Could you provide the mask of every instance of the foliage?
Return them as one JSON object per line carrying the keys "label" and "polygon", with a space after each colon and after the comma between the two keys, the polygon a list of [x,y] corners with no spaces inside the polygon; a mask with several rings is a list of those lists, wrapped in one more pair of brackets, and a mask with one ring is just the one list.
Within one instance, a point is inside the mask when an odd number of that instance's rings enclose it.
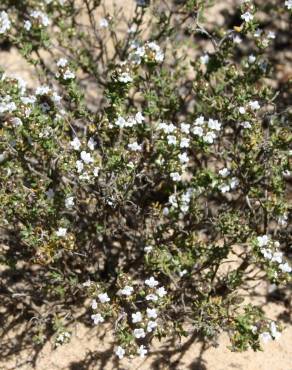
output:
{"label": "foliage", "polygon": [[40,344],[54,332],[57,345],[68,342],[73,334],[65,328],[80,303],[87,306],[94,324],[112,323],[117,339],[116,353],[119,358],[133,354],[146,355],[153,338],[185,336],[195,332],[209,339],[224,331],[229,332],[233,350],[261,349],[260,340],[278,339],[279,331],[260,309],[241,299],[240,294],[255,272],[261,271],[264,279],[282,287],[290,281],[291,270],[286,253],[289,243],[289,204],[287,200],[287,182],[290,178],[291,111],[287,105],[287,92],[271,82],[276,80],[275,62],[271,54],[277,33],[260,24],[260,12],[270,19],[276,16],[285,23],[291,19],[291,3],[244,2],[235,11],[237,22],[224,28],[208,25],[207,15],[212,3],[204,1],[157,1],[152,3],[138,1],[133,17],[126,22],[120,9],[106,10],[105,2],[89,0],[27,0],[19,2],[4,0],[0,6],[0,38],[14,46],[34,67],[39,78],[39,87],[27,88],[21,79],[0,72],[0,175],[0,223],[6,247],[1,258],[2,264],[14,270],[19,263],[37,267],[34,272],[32,300],[42,300],[43,314],[37,316],[31,303],[30,317],[38,317],[30,327],[35,343]]}

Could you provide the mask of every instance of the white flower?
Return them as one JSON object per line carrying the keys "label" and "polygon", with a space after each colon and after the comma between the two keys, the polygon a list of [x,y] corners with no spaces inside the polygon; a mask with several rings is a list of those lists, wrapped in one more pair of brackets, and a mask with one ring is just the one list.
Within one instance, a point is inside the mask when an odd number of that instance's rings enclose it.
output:
{"label": "white flower", "polygon": [[241,106],[241,107],[238,108],[239,113],[241,114],[245,114],[246,112],[245,108]]}
{"label": "white flower", "polygon": [[93,171],[93,175],[94,177],[98,177],[99,175],[100,168],[98,167],[94,167]]}
{"label": "white flower", "polygon": [[258,101],[251,101],[250,100],[249,105],[252,110],[256,110],[260,109],[260,105],[259,105]]}
{"label": "white flower", "polygon": [[163,298],[167,293],[167,292],[164,287],[161,287],[156,290],[156,294],[161,298]]}
{"label": "white flower", "polygon": [[88,172],[85,172],[81,174],[79,176],[80,181],[81,180],[88,181],[90,180],[90,176]]}
{"label": "white flower", "polygon": [[85,151],[82,151],[80,154],[80,156],[84,163],[88,164],[93,162],[93,157],[92,159],[91,154]]}
{"label": "white flower", "polygon": [[110,298],[109,298],[107,293],[101,293],[98,295],[98,299],[99,299],[101,303],[105,303],[110,301]]}
{"label": "white flower", "polygon": [[28,31],[31,29],[32,25],[30,21],[28,20],[27,19],[24,23],[24,29]]}
{"label": "white flower", "polygon": [[118,346],[115,352],[115,353],[119,359],[122,359],[123,358],[125,354],[125,350],[120,346]]}
{"label": "white flower", "polygon": [[262,247],[261,252],[266,259],[271,260],[273,256],[272,251],[269,249],[263,248]]}
{"label": "white flower", "polygon": [[63,79],[66,80],[70,80],[75,78],[75,74],[69,69],[67,69],[64,73],[63,75]]}
{"label": "white flower", "polygon": [[97,309],[97,302],[94,298],[92,301],[91,307],[93,310]]}
{"label": "white flower", "polygon": [[132,314],[132,321],[133,323],[137,323],[141,322],[143,318],[141,312],[137,311],[139,312],[133,313]]}
{"label": "white flower", "polygon": [[195,126],[192,130],[193,134],[197,136],[202,137],[204,133],[203,128],[199,126]]}
{"label": "white flower", "polygon": [[138,348],[137,352],[141,358],[144,358],[145,356],[148,352],[148,350],[144,347],[146,346],[142,345]]}
{"label": "white flower", "polygon": [[133,143],[128,144],[128,148],[132,151],[142,151],[142,145],[138,144],[137,142],[133,142]]}
{"label": "white flower", "polygon": [[150,245],[148,245],[144,247],[144,251],[147,253],[150,253],[152,251],[153,247]]}
{"label": "white flower", "polygon": [[169,214],[169,208],[168,207],[164,207],[162,212],[164,216],[168,216]]}
{"label": "white flower", "polygon": [[286,0],[285,3],[285,5],[289,11],[290,10],[292,9],[292,0]]}
{"label": "white flower", "polygon": [[135,116],[135,119],[138,124],[144,123],[142,122],[145,121],[145,117],[143,116],[141,112],[137,112]]}
{"label": "white flower", "polygon": [[157,302],[156,301],[158,300],[158,296],[154,294],[149,294],[146,296],[146,300],[149,301]]}
{"label": "white flower", "polygon": [[61,95],[60,97],[56,92],[53,92],[52,96],[51,96],[53,101],[55,104],[59,104],[62,99]]}
{"label": "white flower", "polygon": [[249,22],[252,21],[254,17],[251,13],[247,12],[241,15],[241,20],[242,18],[245,22]]}
{"label": "white flower", "polygon": [[168,135],[167,138],[168,144],[171,145],[176,145],[176,143],[177,141],[175,136],[173,135]]}
{"label": "white flower", "polygon": [[290,273],[292,270],[291,266],[286,262],[287,263],[280,264],[279,267],[282,271],[286,273]]}
{"label": "white flower", "polygon": [[97,143],[95,142],[93,138],[90,138],[88,141],[87,145],[89,149],[93,151],[95,146]]}
{"label": "white flower", "polygon": [[62,67],[62,68],[66,66],[67,66],[68,62],[69,61],[65,58],[61,58],[56,62],[58,63],[56,63],[58,67]]}
{"label": "white flower", "polygon": [[109,23],[107,19],[106,18],[102,18],[99,23],[100,28],[107,28],[109,25]]}
{"label": "white flower", "polygon": [[149,321],[147,325],[147,332],[152,332],[157,326],[157,325],[156,321]]}
{"label": "white flower", "polygon": [[182,153],[178,155],[179,159],[182,164],[187,163],[189,162],[189,158],[186,152],[185,152],[183,153]]}
{"label": "white flower", "polygon": [[230,186],[227,184],[223,184],[218,187],[221,192],[222,193],[224,194],[230,191]]}
{"label": "white flower", "polygon": [[126,286],[122,289],[120,291],[121,294],[126,296],[130,296],[133,292],[134,290],[132,286],[128,286],[128,285]]}
{"label": "white flower", "polygon": [[161,50],[159,46],[154,42],[148,42],[147,45],[155,54],[155,58],[156,62],[163,62],[164,57],[164,53]]}
{"label": "white flower", "polygon": [[275,322],[271,322],[270,326],[270,330],[272,337],[276,340],[277,340],[281,337],[281,333],[277,330],[277,326],[276,326]]}
{"label": "white flower", "polygon": [[220,176],[224,178],[228,177],[229,173],[230,175],[230,170],[228,168],[224,168],[220,170],[219,171]]}
{"label": "white flower", "polygon": [[164,131],[164,133],[168,134],[173,133],[176,129],[176,127],[171,123],[172,124],[168,124],[164,122],[163,122],[158,125],[158,129],[160,129]]}
{"label": "white flower", "polygon": [[135,33],[137,29],[137,27],[134,23],[130,28],[128,28],[127,32],[130,33]]}
{"label": "white flower", "polygon": [[88,280],[82,284],[84,287],[88,287],[92,285],[92,282],[89,280]]}
{"label": "white flower", "polygon": [[250,123],[251,122],[245,121],[241,123],[241,125],[243,128],[250,129],[252,127]]}
{"label": "white flower", "polygon": [[50,90],[51,91],[50,87],[46,85],[41,85],[43,86],[39,86],[36,90],[36,95],[45,95],[49,94]]}
{"label": "white flower", "polygon": [[257,240],[259,247],[263,247],[267,245],[269,241],[269,236],[265,235],[261,236],[259,236],[258,235]]}
{"label": "white flower", "polygon": [[124,72],[122,73],[118,76],[118,80],[123,83],[128,83],[133,81],[133,79],[128,72]]}
{"label": "white flower", "polygon": [[270,342],[268,341],[272,340],[272,338],[269,332],[264,332],[259,335],[259,339],[265,343]]}
{"label": "white flower", "polygon": [[50,21],[47,15],[44,13],[40,11],[34,11],[30,14],[32,18],[37,19],[38,19],[39,23],[45,27],[48,27],[46,26],[50,25]]}
{"label": "white flower", "polygon": [[116,119],[115,124],[116,125],[121,128],[123,128],[126,124],[126,120],[122,117],[120,116]]}
{"label": "white flower", "polygon": [[201,56],[200,59],[201,64],[205,65],[208,64],[210,58],[208,54],[205,54]]}
{"label": "white flower", "polygon": [[151,309],[152,308],[148,308],[146,309],[147,315],[148,318],[152,318],[156,319],[158,315],[157,314],[157,310],[155,308]]}
{"label": "white flower", "polygon": [[186,138],[182,138],[180,142],[180,148],[187,148],[189,147],[190,139]]}
{"label": "white flower", "polygon": [[185,123],[181,123],[181,131],[186,134],[189,134],[190,130],[190,124]]}
{"label": "white flower", "polygon": [[28,104],[34,104],[36,101],[36,97],[32,95],[33,96],[26,97],[22,97],[20,98],[23,104],[27,105]]}
{"label": "white flower", "polygon": [[261,35],[263,31],[261,29],[257,29],[254,34],[254,37],[259,38]]}
{"label": "white flower", "polygon": [[76,164],[77,172],[80,173],[81,173],[84,167],[84,165],[82,161],[78,160],[77,159]]}
{"label": "white flower", "polygon": [[282,262],[283,257],[283,253],[281,252],[275,252],[272,257],[271,261],[273,262],[277,262],[279,264],[283,263]]}
{"label": "white flower", "polygon": [[104,321],[104,319],[101,314],[97,313],[98,314],[93,314],[92,313],[91,318],[96,326],[98,324],[100,323],[103,323]]}
{"label": "white flower", "polygon": [[251,65],[252,64],[256,61],[256,57],[252,54],[250,56],[249,54],[248,61]]}
{"label": "white flower", "polygon": [[0,34],[3,34],[10,29],[11,25],[11,23],[9,19],[8,15],[5,11],[1,11],[0,16]]}
{"label": "white flower", "polygon": [[170,195],[169,198],[169,204],[170,202],[173,207],[178,207],[177,198],[176,200],[176,195],[174,194],[172,195]]}
{"label": "white flower", "polygon": [[230,184],[229,184],[231,189],[235,189],[239,184],[239,180],[235,177],[234,177],[230,180]]}
{"label": "white flower", "polygon": [[74,197],[71,196],[71,197],[66,198],[65,201],[65,207],[68,208],[68,209],[73,207],[74,205]]}
{"label": "white flower", "polygon": [[12,123],[14,127],[18,127],[23,125],[22,121],[21,119],[17,117],[13,117],[12,119],[11,117],[11,123]]}
{"label": "white flower", "polygon": [[177,172],[172,172],[174,173],[170,173],[170,178],[171,176],[172,180],[176,182],[181,180],[181,175]]}
{"label": "white flower", "polygon": [[134,333],[133,331],[135,337],[138,339],[140,338],[144,338],[146,334],[145,333],[144,329],[142,328],[137,328],[139,329],[134,329]]}
{"label": "white flower", "polygon": [[240,44],[242,41],[241,37],[239,35],[235,35],[233,38],[233,42],[237,44]]}
{"label": "white flower", "polygon": [[179,272],[179,276],[182,277],[188,273],[188,272],[185,268],[184,270]]}
{"label": "white flower", "polygon": [[150,278],[145,280],[145,284],[151,288],[153,288],[159,284],[160,283],[156,280],[155,279],[152,275]]}
{"label": "white flower", "polygon": [[164,59],[164,53],[160,50],[156,52],[155,57],[155,61],[159,63],[162,63]]}
{"label": "white flower", "polygon": [[213,143],[215,138],[216,138],[216,134],[212,131],[210,131],[206,133],[204,137],[203,135],[203,141],[207,143],[211,144]]}
{"label": "white flower", "polygon": [[290,177],[291,175],[291,171],[290,171],[287,169],[282,172],[282,173],[284,177]]}
{"label": "white flower", "polygon": [[56,232],[56,235],[59,237],[65,237],[67,232],[67,229],[65,228],[60,227]]}
{"label": "white flower", "polygon": [[204,116],[203,117],[202,115],[198,117],[194,122],[195,125],[199,125],[199,126],[204,124],[205,119]]}
{"label": "white flower", "polygon": [[271,39],[275,39],[276,37],[275,32],[269,31],[267,35],[267,38]]}
{"label": "white flower", "polygon": [[218,120],[209,119],[208,123],[208,127],[213,130],[220,131],[221,127],[221,123],[218,122]]}
{"label": "white flower", "polygon": [[284,214],[278,218],[278,225],[282,227],[283,227],[287,226],[288,222],[287,223],[288,219],[288,215],[286,213]]}
{"label": "white flower", "polygon": [[128,127],[132,127],[136,125],[137,123],[134,117],[130,116],[126,121],[126,122],[125,126]]}

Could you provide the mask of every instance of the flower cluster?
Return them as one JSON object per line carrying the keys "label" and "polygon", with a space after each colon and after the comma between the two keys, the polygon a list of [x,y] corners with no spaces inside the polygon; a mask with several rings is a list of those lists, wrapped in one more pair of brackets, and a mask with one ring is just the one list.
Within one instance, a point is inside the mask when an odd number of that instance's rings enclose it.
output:
{"label": "flower cluster", "polygon": [[142,44],[136,41],[134,41],[131,45],[131,50],[130,54],[129,59],[133,64],[139,65],[143,62],[148,63],[162,63],[164,59],[164,54],[159,45],[153,41],[149,41],[144,44]]}
{"label": "flower cluster", "polygon": [[5,33],[10,29],[11,25],[11,23],[7,13],[5,11],[1,11],[0,14],[0,35]]}
{"label": "flower cluster", "polygon": [[288,10],[292,10],[292,0],[286,0],[285,2],[285,6],[286,6]]}
{"label": "flower cluster", "polygon": [[[280,338],[281,334],[278,330],[275,322],[272,321],[267,329],[268,329],[268,331],[262,332],[259,336],[260,340],[264,342],[265,343],[269,342],[271,340],[277,340]],[[254,327],[254,332],[258,331],[257,330],[257,327]]]}
{"label": "flower cluster", "polygon": [[57,79],[58,78],[62,78],[64,80],[71,80],[75,78],[75,76],[74,72],[71,71],[68,65],[68,60],[64,58],[60,58],[57,63],[58,68],[59,66],[59,70],[56,74]]}
{"label": "flower cluster", "polygon": [[189,187],[186,191],[181,194],[174,194],[170,195],[168,200],[170,205],[170,209],[168,207],[164,207],[163,212],[164,216],[168,216],[170,210],[174,210],[179,210],[182,214],[187,214],[189,210],[192,198],[192,196],[194,193],[194,189]]}
{"label": "flower cluster", "polygon": [[141,112],[137,112],[134,116],[128,116],[127,118],[121,117],[123,116],[118,116],[116,120],[114,121],[114,125],[112,124],[110,124],[110,128],[115,127],[113,126],[120,128],[120,129],[125,128],[131,128],[137,125],[139,125],[143,123],[145,119],[145,118]]}
{"label": "flower cluster", "polygon": [[[102,291],[95,293],[96,297],[91,301],[91,307],[94,312],[90,317],[95,325],[104,323],[106,318],[113,316],[116,320],[116,330],[127,330],[132,337],[132,341],[126,345],[122,343],[116,349],[116,355],[121,359],[126,353],[131,354],[137,353],[141,358],[147,354],[146,344],[159,328],[159,307],[165,303],[165,299],[167,292],[164,286],[160,286],[159,282],[152,276],[145,280],[143,285],[124,280],[124,284],[117,292],[113,302],[106,292]],[[127,313],[124,312],[121,317],[115,317],[116,315],[114,307],[118,302],[122,303],[127,301],[127,305],[131,305],[131,311]],[[91,281],[84,284],[91,291],[94,285]],[[145,340],[144,345],[140,340]]]}
{"label": "flower cluster", "polygon": [[[32,21],[32,23],[38,26],[39,27],[48,27],[51,23],[51,22],[48,16],[44,12],[37,10],[35,10],[30,13],[30,17]],[[29,30],[30,28],[29,23],[26,23],[26,29]]]}
{"label": "flower cluster", "polygon": [[[70,143],[70,145],[74,151],[80,152],[80,157],[75,164],[77,172],[79,175],[79,179],[86,181],[91,181],[99,175],[100,167],[95,165],[98,161],[98,156],[95,152],[96,141],[91,137],[89,139],[86,144],[86,148],[82,143],[76,135]],[[89,153],[87,150],[87,148],[91,151]],[[85,148],[82,150],[82,146]]]}
{"label": "flower cluster", "polygon": [[239,184],[239,182],[238,178],[234,177],[229,178],[231,174],[231,171],[227,168],[226,167],[220,170],[219,169],[220,180],[220,184],[218,187],[221,193],[226,193],[236,189]]}
{"label": "flower cluster", "polygon": [[277,263],[279,270],[280,270],[284,273],[288,273],[292,272],[292,269],[288,262],[286,262],[283,258],[283,253],[278,251],[279,246],[280,248],[280,243],[277,241],[273,241],[268,235],[264,235],[262,236],[258,236],[257,239],[257,244],[260,249],[260,251],[264,258],[273,263]]}
{"label": "flower cluster", "polygon": [[55,343],[57,347],[64,344],[69,342],[71,337],[71,333],[67,331],[62,331],[56,336],[55,341]]}
{"label": "flower cluster", "polygon": [[195,120],[191,129],[191,131],[196,137],[201,138],[204,143],[209,144],[213,144],[215,139],[217,138],[217,136],[221,129],[222,124],[217,120],[211,119],[207,120],[201,115]]}

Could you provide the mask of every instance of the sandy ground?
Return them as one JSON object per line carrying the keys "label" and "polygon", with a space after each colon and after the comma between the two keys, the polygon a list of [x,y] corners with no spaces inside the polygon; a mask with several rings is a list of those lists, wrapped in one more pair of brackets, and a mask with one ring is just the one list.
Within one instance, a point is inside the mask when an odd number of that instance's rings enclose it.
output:
{"label": "sandy ground", "polygon": [[[196,370],[227,370],[231,369],[254,370],[292,370],[292,326],[289,314],[282,305],[275,302],[269,302],[264,308],[270,318],[275,319],[280,316],[285,319],[282,323],[284,328],[281,338],[265,345],[264,352],[257,352],[249,351],[242,353],[233,353],[227,348],[229,344],[227,335],[222,334],[216,347],[195,342],[189,346],[187,342],[175,347],[171,347],[166,343],[162,344],[156,343],[146,360],[137,359],[118,361],[113,354],[114,347],[110,331],[103,328],[89,328],[80,323],[71,328],[73,334],[70,343],[55,349],[52,343],[48,342],[36,357],[27,351],[16,354],[12,358],[3,360],[0,354],[0,370],[90,370],[133,369],[146,370],[151,369],[155,370],[170,369],[185,370],[189,369]],[[29,86],[36,85],[36,80],[33,75],[31,67],[13,49],[7,52],[0,52],[0,64],[8,73],[29,81]],[[259,305],[264,304],[266,287],[262,286],[258,291],[258,295],[254,298]],[[119,5],[122,5],[124,9],[129,7],[132,12],[132,0],[122,1],[118,0]],[[226,6],[226,2],[221,1],[219,7]]]}
{"label": "sandy ground", "polygon": [[[88,370],[106,370],[119,369],[128,370],[132,369],[149,370],[175,369],[180,370],[190,369],[195,370],[230,370],[234,369],[251,370],[292,370],[292,353],[291,349],[292,339],[292,326],[286,326],[279,340],[265,344],[263,352],[255,352],[251,350],[241,353],[233,353],[228,349],[229,341],[227,335],[222,334],[216,347],[198,342],[190,345],[183,343],[174,347],[170,347],[166,344],[155,343],[150,354],[145,360],[138,358],[118,362],[113,353],[114,346],[110,332],[103,328],[87,328],[83,325],[77,324],[72,329],[72,339],[70,343],[54,349],[52,343],[48,342],[35,359],[34,366],[28,363],[33,360],[33,355],[25,351],[8,361],[0,363],[1,370]],[[271,317],[276,317],[281,311],[281,307],[273,303],[266,308]]]}

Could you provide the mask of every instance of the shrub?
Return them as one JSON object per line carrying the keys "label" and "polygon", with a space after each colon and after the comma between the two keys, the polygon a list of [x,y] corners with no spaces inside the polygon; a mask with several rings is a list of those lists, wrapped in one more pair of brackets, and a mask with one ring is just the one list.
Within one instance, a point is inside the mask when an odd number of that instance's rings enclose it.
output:
{"label": "shrub", "polygon": [[[234,19],[222,27],[208,24],[209,2],[199,0],[154,2],[138,1],[132,18],[126,21],[118,6],[110,11],[99,0],[24,0],[20,2],[1,0],[0,35],[2,41],[14,46],[35,68],[40,83],[35,89],[27,88],[24,81],[1,71],[0,90],[1,149],[0,162],[1,177],[0,204],[2,237],[5,242],[1,262],[9,272],[3,275],[2,288],[10,315],[14,304],[22,302],[22,317],[28,324],[30,338],[40,345],[53,334],[57,345],[68,342],[72,334],[67,327],[83,305],[87,307],[86,320],[95,325],[111,323],[117,339],[116,355],[146,355],[153,338],[180,337],[195,333],[211,340],[223,331],[229,332],[232,350],[261,349],[261,341],[279,338],[280,328],[249,300],[243,300],[242,291],[251,292],[248,283],[257,276],[281,287],[290,281],[291,269],[287,257],[289,234],[288,182],[291,178],[289,145],[291,141],[289,99],[287,88],[278,83],[275,66],[275,39],[282,37],[291,17],[291,2],[244,1],[241,6],[233,9]],[[16,270],[20,273],[21,289],[28,298],[23,302],[16,284],[9,288]],[[277,30],[279,18],[285,30]]]}

